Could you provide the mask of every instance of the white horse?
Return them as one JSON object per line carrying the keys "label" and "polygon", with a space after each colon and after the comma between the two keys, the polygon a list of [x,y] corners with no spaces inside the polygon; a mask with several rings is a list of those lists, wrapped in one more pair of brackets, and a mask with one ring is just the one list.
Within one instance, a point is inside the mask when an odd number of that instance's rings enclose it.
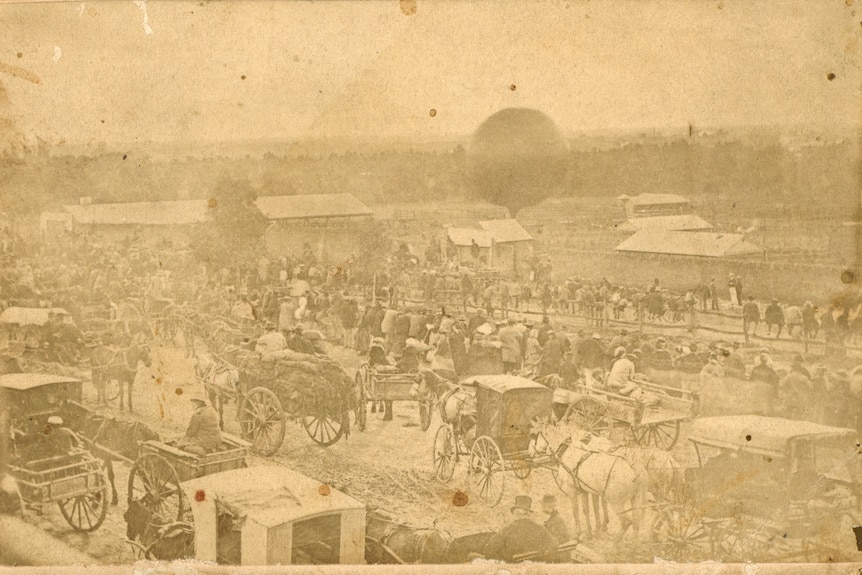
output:
{"label": "white horse", "polygon": [[198,354],[195,364],[196,375],[203,383],[211,405],[216,409],[219,415],[219,426],[224,429],[223,413],[226,397],[236,397],[239,381],[239,375],[238,370],[224,363],[218,361],[208,354]]}
{"label": "white horse", "polygon": [[639,531],[643,523],[648,483],[646,470],[619,454],[598,450],[589,446],[591,434],[573,434],[564,430],[561,426],[546,425],[536,439],[533,448],[537,452],[545,451],[557,458],[560,487],[570,497],[576,537],[580,535],[580,504],[584,504],[587,537],[592,537],[592,529],[588,513],[589,496],[592,496],[597,520],[597,528],[607,527],[607,516],[604,522],[599,521],[599,502],[613,511],[620,523],[620,530],[615,539],[618,543],[631,527],[636,543],[639,539]]}

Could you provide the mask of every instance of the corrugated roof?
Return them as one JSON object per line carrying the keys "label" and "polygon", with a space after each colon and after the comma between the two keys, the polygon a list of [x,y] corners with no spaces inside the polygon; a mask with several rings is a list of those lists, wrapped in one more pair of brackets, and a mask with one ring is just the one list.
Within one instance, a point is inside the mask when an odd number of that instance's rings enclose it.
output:
{"label": "corrugated roof", "polygon": [[182,487],[193,504],[196,491],[203,490],[206,494],[207,499],[216,501],[240,517],[248,517],[267,527],[273,527],[310,516],[346,510],[365,510],[365,504],[335,489],[331,489],[328,495],[321,495],[319,489],[322,483],[285,467],[269,466],[256,466],[212,474],[182,483]]}
{"label": "corrugated roof", "polygon": [[120,224],[137,225],[185,225],[206,222],[209,217],[208,209],[206,200],[184,200],[176,201],[113,203],[82,205],[68,205],[63,207],[70,214],[76,223],[90,225],[116,225]]}
{"label": "corrugated roof", "polygon": [[490,248],[492,241],[492,237],[490,233],[482,229],[470,228],[449,227],[447,230],[448,239],[456,246],[468,246],[472,245],[472,240],[476,240],[477,244],[482,248]]}
{"label": "corrugated roof", "polygon": [[43,326],[47,324],[51,313],[59,315],[70,315],[65,309],[59,308],[37,308],[15,307],[9,307],[0,314],[0,323],[5,324],[15,324],[25,326],[33,325],[38,326]]}
{"label": "corrugated roof", "polygon": [[642,193],[637,196],[629,197],[626,199],[636,205],[649,205],[668,204],[689,203],[688,199],[679,195],[673,194]]}
{"label": "corrugated roof", "polygon": [[495,242],[500,243],[527,241],[533,240],[533,238],[521,225],[516,219],[496,219],[494,220],[479,221],[479,226],[491,234]]}
{"label": "corrugated roof", "polygon": [[372,216],[372,210],[348,192],[343,194],[310,194],[271,196],[259,196],[255,203],[263,215],[272,220],[359,216]]}
{"label": "corrugated roof", "polygon": [[[801,438],[855,437],[856,432],[851,429],[827,426],[811,422],[753,415],[732,415],[696,419],[692,424],[689,434],[689,439],[694,442],[721,447],[746,449],[754,451],[766,451],[782,454],[786,452],[789,442]],[[848,448],[854,449],[853,443],[848,443]]]}
{"label": "corrugated roof", "polygon": [[724,257],[759,254],[763,252],[762,248],[745,241],[743,234],[727,234],[708,232],[663,231],[652,231],[644,230],[636,233],[618,245],[615,251],[680,255],[703,257]]}
{"label": "corrugated roof", "polygon": [[77,383],[81,380],[74,378],[65,376],[40,373],[18,373],[12,374],[0,375],[0,388],[15,390],[21,391],[53,384],[72,383]]}
{"label": "corrugated roof", "polygon": [[692,214],[686,215],[672,215],[656,216],[636,217],[628,218],[626,223],[616,227],[617,230],[624,231],[655,230],[678,231],[686,231],[707,230],[713,227],[710,223],[696,215]]}

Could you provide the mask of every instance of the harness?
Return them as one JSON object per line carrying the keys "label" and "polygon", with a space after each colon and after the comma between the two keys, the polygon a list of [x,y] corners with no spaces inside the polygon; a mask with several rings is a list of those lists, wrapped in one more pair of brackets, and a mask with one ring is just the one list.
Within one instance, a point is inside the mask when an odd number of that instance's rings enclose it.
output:
{"label": "harness", "polygon": [[569,468],[562,460],[562,457],[571,445],[572,439],[568,438],[556,448],[556,455],[559,465],[563,467],[570,475],[577,488],[582,492],[602,494],[607,490],[613,471],[621,456],[608,453],[604,453],[613,458],[612,464],[606,475],[603,488],[600,490],[584,482],[579,476],[579,468],[596,452],[584,450],[583,455],[578,459],[573,468]]}

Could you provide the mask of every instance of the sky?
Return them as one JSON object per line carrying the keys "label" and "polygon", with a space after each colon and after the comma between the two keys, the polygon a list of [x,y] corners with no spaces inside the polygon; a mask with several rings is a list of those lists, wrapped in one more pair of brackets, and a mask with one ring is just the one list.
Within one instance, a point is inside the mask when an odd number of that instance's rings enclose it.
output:
{"label": "sky", "polygon": [[0,79],[9,102],[0,97],[0,118],[11,119],[24,140],[81,145],[163,142],[184,143],[375,137],[439,140],[468,136],[490,114],[507,107],[530,107],[548,114],[566,135],[580,131],[662,129],[688,126],[798,125],[815,130],[860,125],[862,82],[859,59],[862,11],[852,0],[757,1],[747,0],[541,2],[457,2],[412,0],[333,2],[162,2],[70,2],[0,5]]}

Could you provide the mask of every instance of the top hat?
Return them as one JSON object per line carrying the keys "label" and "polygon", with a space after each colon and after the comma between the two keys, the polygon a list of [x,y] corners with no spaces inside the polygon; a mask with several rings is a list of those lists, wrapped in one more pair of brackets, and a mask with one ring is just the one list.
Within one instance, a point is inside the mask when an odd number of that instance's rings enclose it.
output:
{"label": "top hat", "polygon": [[512,512],[516,509],[522,509],[526,511],[531,513],[532,511],[531,507],[532,501],[531,497],[525,496],[520,495],[515,497],[515,501],[513,505],[510,510]]}

